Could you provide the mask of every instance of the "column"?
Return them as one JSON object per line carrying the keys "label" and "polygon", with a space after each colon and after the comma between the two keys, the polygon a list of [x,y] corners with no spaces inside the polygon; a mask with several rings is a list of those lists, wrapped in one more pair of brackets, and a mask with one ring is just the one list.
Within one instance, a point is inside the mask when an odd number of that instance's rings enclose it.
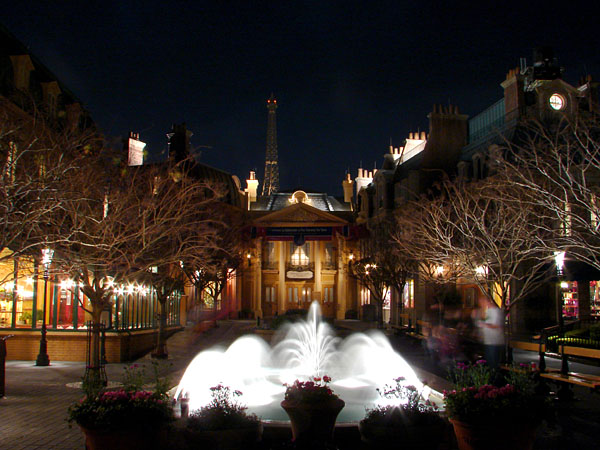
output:
{"label": "column", "polygon": [[337,235],[338,242],[337,263],[336,286],[336,319],[344,319],[348,303],[347,299],[348,291],[347,286],[348,280],[346,274],[346,265],[343,255],[345,252],[345,243],[341,236]]}
{"label": "column", "polygon": [[286,291],[285,274],[286,250],[287,241],[277,241],[278,251],[278,297],[277,295],[278,310],[279,314],[285,312],[285,301],[287,293]]}
{"label": "column", "polygon": [[262,301],[261,303],[262,295],[262,254],[261,256],[262,248],[262,238],[258,238],[260,239],[256,239],[255,247],[255,251],[256,257],[253,263],[254,267],[254,277],[255,282],[254,286],[252,303],[255,314],[255,317],[263,317],[262,310]]}
{"label": "column", "polygon": [[321,265],[321,261],[322,241],[314,241],[314,272],[315,270],[314,277],[314,289],[313,293],[315,292],[319,292],[320,296],[319,300],[323,298],[322,293],[322,282]]}

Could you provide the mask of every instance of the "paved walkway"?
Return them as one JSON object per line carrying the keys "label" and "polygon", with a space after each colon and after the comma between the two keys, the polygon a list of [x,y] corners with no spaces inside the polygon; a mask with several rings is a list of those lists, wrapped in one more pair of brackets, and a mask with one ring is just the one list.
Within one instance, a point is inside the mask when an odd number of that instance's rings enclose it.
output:
{"label": "paved walkway", "polygon": [[[7,361],[6,366],[6,397],[0,400],[0,450],[10,450],[59,449],[63,450],[84,449],[84,438],[77,426],[70,428],[66,421],[68,406],[81,397],[81,390],[66,386],[80,381],[85,369],[85,363],[60,362],[51,361],[50,367],[36,367],[33,361]],[[572,449],[581,450],[599,448],[598,439],[600,435],[600,395],[590,393],[587,389],[575,387],[577,400],[559,405],[559,424],[554,428],[543,427],[538,433],[535,445],[535,450]],[[227,346],[240,335],[250,332],[254,325],[254,321],[222,321],[217,328],[212,328],[198,335],[191,327],[170,338],[168,344],[171,379],[175,382],[180,378],[191,359],[201,350],[219,344]],[[403,337],[391,337],[392,344],[415,368],[419,376],[439,391],[447,386],[444,369],[434,365],[428,358],[419,341]],[[120,380],[126,364],[111,364],[106,367],[109,380]],[[536,353],[515,352],[515,361],[536,361]],[[572,370],[589,371],[600,374],[599,367],[572,365]],[[359,442],[340,446],[340,450],[362,449],[366,448]],[[364,328],[364,324],[351,322],[350,327],[354,332]],[[549,367],[560,367],[559,361],[548,358],[547,363]],[[287,448],[287,446],[263,446],[267,449]],[[137,361],[142,362],[149,360],[148,356]]]}
{"label": "paved walkway", "polygon": [[[85,363],[51,361],[51,365],[47,367],[36,367],[34,361],[6,361],[6,369],[5,398],[0,399],[0,450],[72,450],[85,448],[83,435],[75,424],[71,429],[66,421],[68,406],[82,396],[81,389],[66,386],[79,382],[85,372]],[[171,337],[168,342],[170,379],[175,382],[180,379],[190,360],[201,350],[222,343],[226,345],[240,335],[250,331],[255,323],[251,321],[225,321],[217,328],[212,328],[198,336],[191,327]],[[109,364],[106,369],[109,380],[121,381],[124,367],[130,364]],[[136,362],[143,362],[150,359],[147,355]]]}

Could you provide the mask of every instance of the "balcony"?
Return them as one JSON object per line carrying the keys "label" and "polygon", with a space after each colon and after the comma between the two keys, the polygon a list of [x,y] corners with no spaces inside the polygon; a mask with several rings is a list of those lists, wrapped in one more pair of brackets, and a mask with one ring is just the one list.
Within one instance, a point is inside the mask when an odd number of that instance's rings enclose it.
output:
{"label": "balcony", "polygon": [[289,271],[295,271],[300,272],[309,271],[314,272],[314,263],[310,263],[299,265],[301,264],[295,264],[291,262],[286,262],[286,267],[285,265],[286,272]]}
{"label": "balcony", "polygon": [[337,265],[335,261],[323,261],[321,264],[321,268],[324,270],[335,270],[337,269]]}

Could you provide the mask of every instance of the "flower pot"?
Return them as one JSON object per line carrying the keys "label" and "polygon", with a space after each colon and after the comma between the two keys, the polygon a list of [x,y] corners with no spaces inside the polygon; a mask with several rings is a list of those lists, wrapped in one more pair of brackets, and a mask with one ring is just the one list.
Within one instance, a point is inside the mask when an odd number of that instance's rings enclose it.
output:
{"label": "flower pot", "polygon": [[247,449],[257,442],[261,441],[263,430],[263,425],[259,421],[256,425],[243,428],[234,428],[218,430],[187,432],[186,437],[187,443],[190,448],[208,448],[216,450],[236,450]]}
{"label": "flower pot", "polygon": [[395,426],[374,424],[363,421],[359,422],[359,431],[361,436],[361,440],[367,444],[372,448],[385,449],[394,449],[399,448],[399,442],[402,449],[425,449],[437,450],[444,437],[446,429],[446,422],[440,420],[439,423],[423,425],[403,425]]}
{"label": "flower pot", "polygon": [[453,426],[459,450],[504,450],[508,449],[531,450],[533,447],[537,425],[532,423],[523,422],[497,423],[483,423],[485,422],[471,423],[464,422],[454,419],[449,419]]}
{"label": "flower pot", "polygon": [[345,405],[344,401],[338,398],[333,398],[322,402],[313,403],[282,401],[281,406],[286,412],[290,419],[293,438],[295,442],[299,441],[308,442],[328,442],[333,440],[333,436],[336,418]]}
{"label": "flower pot", "polygon": [[121,430],[111,430],[109,431],[86,428],[79,425],[85,436],[86,450],[129,450],[135,448],[153,449],[157,450],[163,448],[166,439],[166,428],[160,425],[153,428],[133,428]]}

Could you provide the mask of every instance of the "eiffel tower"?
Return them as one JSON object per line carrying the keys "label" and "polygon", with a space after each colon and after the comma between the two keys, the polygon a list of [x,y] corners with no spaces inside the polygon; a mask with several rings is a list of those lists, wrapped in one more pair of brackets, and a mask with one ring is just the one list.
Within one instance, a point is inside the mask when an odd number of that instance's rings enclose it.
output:
{"label": "eiffel tower", "polygon": [[279,180],[278,159],[277,142],[276,119],[277,100],[275,99],[273,93],[267,101],[268,119],[266,153],[265,168],[262,195],[267,196],[279,191]]}

